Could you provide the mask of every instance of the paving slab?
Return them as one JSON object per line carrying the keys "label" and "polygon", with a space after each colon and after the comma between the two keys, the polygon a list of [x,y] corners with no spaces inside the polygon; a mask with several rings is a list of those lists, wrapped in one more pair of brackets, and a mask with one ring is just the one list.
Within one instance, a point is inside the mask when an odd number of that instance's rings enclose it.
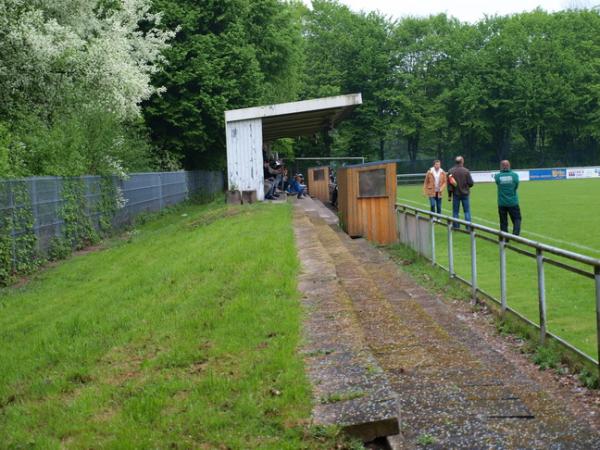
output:
{"label": "paving slab", "polygon": [[318,231],[309,219],[308,214],[314,216],[325,226],[337,224],[337,217],[310,199],[298,200],[305,210],[295,217],[296,240],[302,265],[302,272],[299,278],[299,287],[306,312],[304,327],[304,345],[302,350],[308,375],[313,387],[314,406],[313,419],[314,423],[327,425],[334,424],[341,426],[346,432],[364,441],[399,433],[398,406],[395,394],[377,360],[370,350],[350,297],[339,281],[339,274],[333,256],[326,250],[318,236]]}

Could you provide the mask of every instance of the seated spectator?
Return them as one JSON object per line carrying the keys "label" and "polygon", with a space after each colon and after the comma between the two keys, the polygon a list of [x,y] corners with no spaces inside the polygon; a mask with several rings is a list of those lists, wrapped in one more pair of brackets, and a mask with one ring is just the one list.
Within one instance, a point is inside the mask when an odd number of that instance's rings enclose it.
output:
{"label": "seated spectator", "polygon": [[283,169],[280,162],[276,161],[265,161],[263,165],[264,176],[266,188],[265,198],[270,200],[278,198],[279,196],[276,191],[277,187],[282,182],[282,177]]}
{"label": "seated spectator", "polygon": [[302,183],[304,180],[301,174],[296,174],[293,179],[289,182],[290,188],[290,194],[297,194],[297,198],[300,199],[306,196],[306,185]]}

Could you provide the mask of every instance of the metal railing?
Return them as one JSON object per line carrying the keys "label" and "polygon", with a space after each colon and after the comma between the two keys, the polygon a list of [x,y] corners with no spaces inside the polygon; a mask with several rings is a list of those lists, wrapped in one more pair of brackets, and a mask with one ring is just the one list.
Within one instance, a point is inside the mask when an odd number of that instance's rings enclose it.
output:
{"label": "metal railing", "polygon": [[[548,264],[571,272],[594,281],[595,286],[596,332],[599,360],[600,358],[600,259],[594,258],[531,240],[482,225],[402,204],[396,204],[396,212],[398,216],[398,233],[400,242],[408,245],[436,265],[449,272],[450,278],[455,278],[470,286],[473,299],[479,294],[499,304],[503,315],[507,310],[540,330],[540,344],[545,344],[549,336],[587,360],[597,365],[598,361],[565,340],[547,330],[547,318],[545,265]],[[539,325],[529,319],[508,305],[506,280],[507,276],[506,255],[507,249],[536,260]],[[499,270],[500,300],[479,288],[477,278],[477,238],[499,245]],[[456,274],[453,241],[454,233],[468,234],[470,239],[470,257],[471,279],[467,281]],[[435,226],[447,227],[448,268],[438,263],[436,257],[436,241]],[[454,225],[464,225],[467,230],[457,229]],[[551,256],[562,258],[567,262],[560,261]],[[578,267],[572,263],[578,263],[585,268]],[[518,248],[515,243],[522,244]]]}

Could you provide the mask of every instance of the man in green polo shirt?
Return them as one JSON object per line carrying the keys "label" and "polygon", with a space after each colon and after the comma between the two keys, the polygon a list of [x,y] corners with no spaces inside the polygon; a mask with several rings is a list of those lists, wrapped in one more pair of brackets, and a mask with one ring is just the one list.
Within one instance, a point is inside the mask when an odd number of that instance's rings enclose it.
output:
{"label": "man in green polo shirt", "polygon": [[498,195],[498,209],[500,221],[500,229],[505,232],[508,232],[508,214],[513,224],[513,235],[519,235],[521,226],[521,215],[517,191],[519,184],[519,178],[518,174],[511,170],[509,160],[503,160],[500,164],[501,171],[495,175],[495,181],[497,185]]}

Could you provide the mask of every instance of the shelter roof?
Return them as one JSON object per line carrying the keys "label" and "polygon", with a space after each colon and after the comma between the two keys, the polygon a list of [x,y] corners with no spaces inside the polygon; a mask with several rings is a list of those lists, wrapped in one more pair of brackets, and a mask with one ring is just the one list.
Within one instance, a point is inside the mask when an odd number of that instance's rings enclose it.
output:
{"label": "shelter roof", "polygon": [[227,123],[262,118],[263,138],[264,142],[281,138],[311,135],[324,129],[331,129],[347,116],[356,106],[362,104],[361,93],[301,101],[269,105],[225,111],[225,119]]}

